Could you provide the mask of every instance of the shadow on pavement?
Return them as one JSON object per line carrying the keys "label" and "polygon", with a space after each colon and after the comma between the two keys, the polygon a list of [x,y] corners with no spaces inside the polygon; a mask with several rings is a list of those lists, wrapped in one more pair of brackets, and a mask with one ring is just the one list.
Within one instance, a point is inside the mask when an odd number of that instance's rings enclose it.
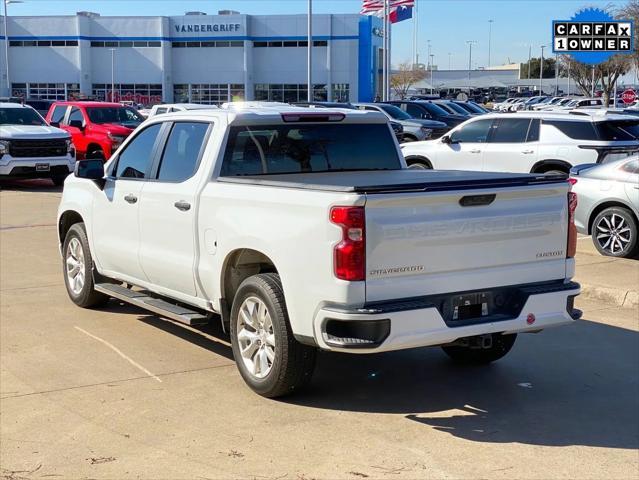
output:
{"label": "shadow on pavement", "polygon": [[433,348],[374,355],[320,354],[311,389],[284,400],[290,403],[316,408],[347,411],[404,414],[406,419],[471,441],[559,446],[579,445],[611,448],[634,449],[639,448],[639,334],[634,331],[581,320],[579,324],[533,335],[520,335],[511,353],[499,362],[485,367],[460,367],[453,365],[439,348]]}
{"label": "shadow on pavement", "polygon": [[10,180],[0,180],[0,191],[11,191],[34,192],[46,192],[57,193],[62,192],[62,187],[58,187],[53,184],[51,180],[47,179],[28,179],[23,180],[15,179]]}

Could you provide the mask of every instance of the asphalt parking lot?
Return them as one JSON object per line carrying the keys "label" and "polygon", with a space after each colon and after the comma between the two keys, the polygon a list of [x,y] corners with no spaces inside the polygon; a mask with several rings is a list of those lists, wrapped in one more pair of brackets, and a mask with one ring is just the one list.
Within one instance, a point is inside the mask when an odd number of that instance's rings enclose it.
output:
{"label": "asphalt parking lot", "polygon": [[252,393],[244,384],[233,363],[229,342],[216,325],[190,330],[112,300],[105,310],[81,310],[68,301],[62,280],[56,242],[55,215],[60,193],[45,181],[5,184],[0,193],[0,478],[254,478],[258,479],[367,478],[637,478],[639,470],[639,316],[633,293],[639,284],[639,260],[613,260],[596,255],[586,240],[580,240],[577,280],[590,287],[576,305],[585,311],[584,318],[572,326],[519,337],[511,355],[487,368],[454,367],[439,349],[422,349],[369,356],[320,354],[314,380],[306,393],[281,401],[267,400]]}

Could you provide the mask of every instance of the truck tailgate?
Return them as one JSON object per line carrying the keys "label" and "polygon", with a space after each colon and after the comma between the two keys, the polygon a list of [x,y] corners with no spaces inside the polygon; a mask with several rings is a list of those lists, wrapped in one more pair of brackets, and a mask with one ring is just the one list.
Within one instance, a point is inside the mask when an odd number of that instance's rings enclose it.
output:
{"label": "truck tailgate", "polygon": [[523,284],[565,278],[568,227],[567,182],[546,184],[531,184],[524,186],[471,189],[457,189],[453,187],[443,191],[368,193],[365,206],[366,224],[366,302],[445,293],[478,290],[499,286]]}

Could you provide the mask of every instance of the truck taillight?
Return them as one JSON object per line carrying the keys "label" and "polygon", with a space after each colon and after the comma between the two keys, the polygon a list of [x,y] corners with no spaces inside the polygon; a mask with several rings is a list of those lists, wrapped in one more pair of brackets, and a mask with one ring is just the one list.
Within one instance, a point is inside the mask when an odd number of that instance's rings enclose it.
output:
{"label": "truck taillight", "polygon": [[334,247],[334,273],[337,278],[349,281],[361,281],[365,280],[365,220],[364,207],[344,206],[338,206],[331,208],[330,217],[331,222],[342,227],[342,241]]}
{"label": "truck taillight", "polygon": [[577,206],[578,201],[577,198],[577,194],[574,192],[568,192],[568,230],[567,253],[567,258],[572,258],[575,256],[577,243],[577,232],[575,224],[575,213]]}

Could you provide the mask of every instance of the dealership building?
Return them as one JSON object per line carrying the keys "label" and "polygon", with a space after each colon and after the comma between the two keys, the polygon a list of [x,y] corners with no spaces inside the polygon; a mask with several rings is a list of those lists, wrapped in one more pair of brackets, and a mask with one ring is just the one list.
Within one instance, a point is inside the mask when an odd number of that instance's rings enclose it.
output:
{"label": "dealership building", "polygon": [[[218,15],[190,12],[182,16],[111,17],[89,12],[79,12],[74,16],[8,16],[8,34],[0,20],[0,96],[53,99],[86,98],[111,99],[114,85],[115,100],[128,100],[144,104],[182,102],[217,104],[232,100],[306,101],[307,95],[307,15],[246,15],[222,10]],[[381,22],[378,18],[353,14],[318,14],[313,16],[313,60],[312,64],[313,94],[316,99],[332,101],[370,101],[380,92],[382,47]],[[9,80],[6,73],[5,42],[8,42]]]}

